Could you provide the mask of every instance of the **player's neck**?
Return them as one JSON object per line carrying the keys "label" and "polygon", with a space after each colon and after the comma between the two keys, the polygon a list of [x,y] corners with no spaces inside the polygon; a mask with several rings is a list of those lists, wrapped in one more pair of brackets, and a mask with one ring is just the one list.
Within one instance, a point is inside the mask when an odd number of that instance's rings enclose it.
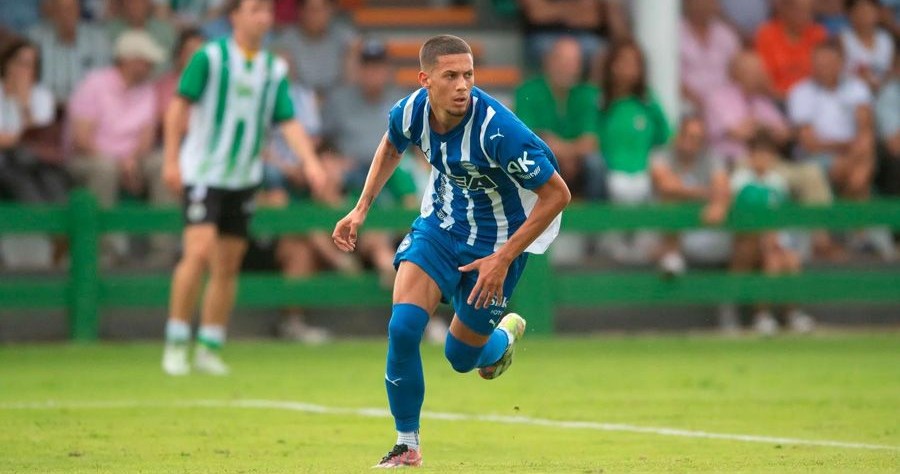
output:
{"label": "player's neck", "polygon": [[245,53],[249,55],[254,54],[260,50],[262,45],[262,38],[253,38],[248,35],[235,31],[233,35],[234,40],[238,47]]}
{"label": "player's neck", "polygon": [[452,115],[445,111],[441,110],[436,110],[432,108],[429,122],[433,131],[439,134],[445,134],[452,130],[462,122],[467,114],[460,116]]}

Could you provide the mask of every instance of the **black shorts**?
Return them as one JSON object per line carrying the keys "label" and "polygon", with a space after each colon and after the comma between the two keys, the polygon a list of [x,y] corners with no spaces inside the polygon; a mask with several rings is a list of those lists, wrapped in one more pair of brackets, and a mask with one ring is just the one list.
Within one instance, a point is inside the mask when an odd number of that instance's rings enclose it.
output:
{"label": "black shorts", "polygon": [[201,186],[185,186],[182,202],[183,206],[183,217],[186,226],[204,224],[215,224],[219,234],[247,238],[249,234],[249,225],[256,208],[255,198],[257,187],[239,189],[235,190]]}

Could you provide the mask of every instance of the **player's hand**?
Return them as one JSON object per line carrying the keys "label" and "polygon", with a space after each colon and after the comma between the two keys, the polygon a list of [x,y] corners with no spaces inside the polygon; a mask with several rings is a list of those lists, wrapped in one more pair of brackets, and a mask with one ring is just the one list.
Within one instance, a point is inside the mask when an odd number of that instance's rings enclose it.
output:
{"label": "player's hand", "polygon": [[162,174],[163,182],[170,191],[176,195],[180,195],[182,188],[182,183],[180,171],[178,163],[175,161],[166,161],[163,167]]}
{"label": "player's hand", "polygon": [[332,237],[335,244],[339,249],[345,252],[351,252],[355,250],[357,241],[358,230],[362,225],[365,220],[366,216],[362,211],[355,209],[337,223],[334,231]]}
{"label": "player's hand", "polygon": [[499,304],[503,299],[503,288],[506,278],[510,262],[506,261],[496,253],[474,261],[465,266],[459,267],[459,271],[463,272],[478,271],[478,277],[476,283],[467,299],[467,303],[474,306],[477,309],[485,308],[496,302]]}
{"label": "player's hand", "polygon": [[724,221],[728,213],[728,207],[723,205],[715,204],[709,204],[703,208],[701,217],[704,224],[711,226],[718,226]]}
{"label": "player's hand", "polygon": [[328,181],[328,177],[324,169],[318,161],[308,160],[304,160],[303,167],[303,171],[307,182],[313,195],[318,199],[327,201],[330,194]]}

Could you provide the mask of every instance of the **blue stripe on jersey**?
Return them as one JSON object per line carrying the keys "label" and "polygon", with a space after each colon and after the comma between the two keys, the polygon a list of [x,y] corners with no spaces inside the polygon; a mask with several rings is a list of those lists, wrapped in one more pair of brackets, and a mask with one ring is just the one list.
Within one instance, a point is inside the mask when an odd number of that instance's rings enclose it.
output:
{"label": "blue stripe on jersey", "polygon": [[[423,199],[421,219],[447,230],[469,245],[481,248],[488,254],[507,241],[528,217],[523,199],[534,200],[533,190],[546,182],[558,168],[555,158],[544,143],[504,106],[479,89],[473,88],[470,108],[462,122],[446,134],[435,133],[430,127],[427,91],[422,89],[397,102],[390,112],[388,138],[397,149],[403,151],[410,144],[415,144],[424,152],[434,169],[431,182],[432,191]],[[541,252],[555,235],[559,226],[547,230],[552,234],[536,242],[536,251]]]}

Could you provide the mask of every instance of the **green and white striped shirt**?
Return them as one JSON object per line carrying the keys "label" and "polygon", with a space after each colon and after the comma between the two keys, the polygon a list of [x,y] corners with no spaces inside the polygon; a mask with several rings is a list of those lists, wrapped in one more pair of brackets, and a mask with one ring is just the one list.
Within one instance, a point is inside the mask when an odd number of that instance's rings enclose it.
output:
{"label": "green and white striped shirt", "polygon": [[288,92],[287,69],[286,62],[267,51],[261,51],[248,60],[231,37],[208,43],[192,57],[179,82],[177,93],[193,103],[187,135],[181,149],[180,166],[183,182],[187,185],[234,189],[257,186],[262,180],[262,165],[260,153],[272,124],[294,118],[293,106]]}

